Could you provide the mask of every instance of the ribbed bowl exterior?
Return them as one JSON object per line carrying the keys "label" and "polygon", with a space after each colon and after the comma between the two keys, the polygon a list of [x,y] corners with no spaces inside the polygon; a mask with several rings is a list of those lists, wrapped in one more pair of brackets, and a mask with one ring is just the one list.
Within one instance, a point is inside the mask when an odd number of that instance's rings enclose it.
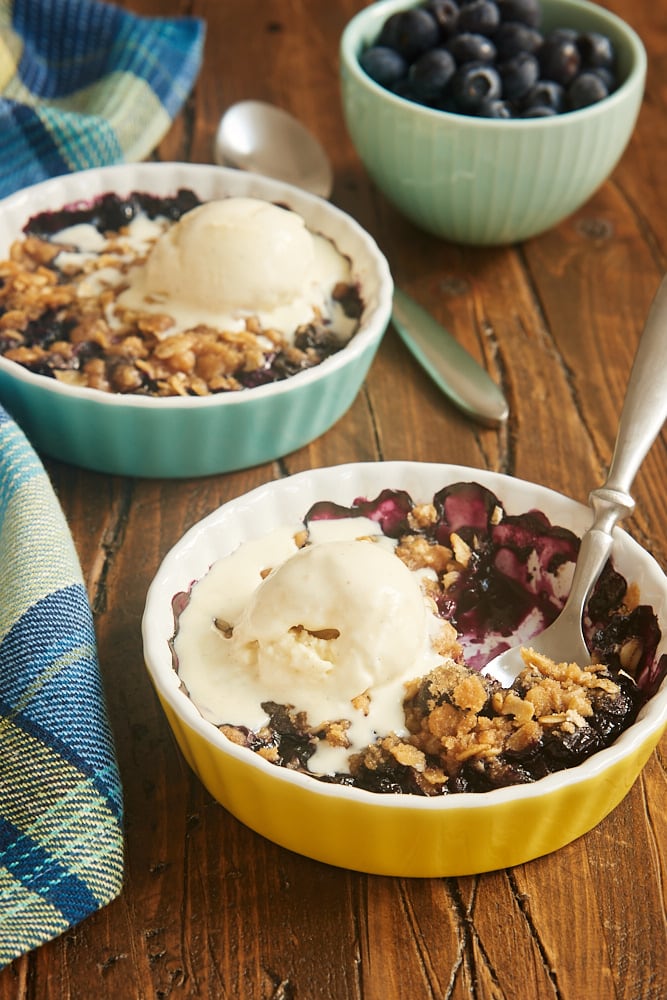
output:
{"label": "ribbed bowl exterior", "polygon": [[513,867],[557,850],[594,828],[626,795],[659,740],[661,733],[650,734],[637,748],[604,772],[575,785],[565,784],[525,798],[508,797],[496,802],[465,802],[466,796],[450,810],[438,809],[438,803],[405,802],[404,797],[376,795],[376,803],[363,796],[328,794],[324,785],[313,789],[283,780],[238,758],[222,760],[218,748],[197,730],[183,722],[166,701],[160,700],[183,756],[212,796],[240,821],[268,839],[299,854],[329,864],[373,874],[407,877],[454,877]]}
{"label": "ribbed bowl exterior", "polygon": [[25,382],[0,359],[0,399],[39,451],[54,458],[93,470],[114,474],[148,478],[191,478],[251,467],[288,454],[326,432],[348,409],[358,392],[378,346],[379,338],[354,357],[354,362],[324,373],[323,377],[291,386],[280,394],[254,397],[252,389],[237,401],[224,401],[212,406],[187,406],[188,400],[158,401],[165,405],[137,407],[130,401],[113,408],[103,399],[54,392],[51,380]]}
{"label": "ribbed bowl exterior", "polygon": [[358,65],[358,55],[376,36],[389,14],[413,5],[402,0],[383,0],[362,10],[347,26],[341,40],[341,90],[346,123],[357,152],[374,181],[392,203],[421,228],[455,242],[483,245],[513,243],[547,230],[579,208],[612,172],[632,135],[643,96],[647,59],[640,38],[621,20],[597,5],[577,0],[543,0],[544,28],[556,25],[598,31],[609,35],[617,50],[619,76],[624,82],[610,97],[586,109],[549,118],[494,120],[435,111],[398,97],[373,82]]}

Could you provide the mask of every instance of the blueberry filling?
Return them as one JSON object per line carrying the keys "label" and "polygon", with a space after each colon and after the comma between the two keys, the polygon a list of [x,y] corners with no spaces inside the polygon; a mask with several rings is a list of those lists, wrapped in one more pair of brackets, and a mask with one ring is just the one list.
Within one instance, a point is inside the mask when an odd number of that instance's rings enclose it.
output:
{"label": "blueberry filling", "polygon": [[[496,646],[485,653],[466,654],[466,665],[480,671],[490,659],[512,644],[511,638],[531,615],[536,621],[535,633],[555,620],[567,596],[554,593],[553,578],[560,564],[576,561],[580,541],[572,531],[552,524],[541,511],[529,511],[519,515],[496,514],[503,506],[491,491],[476,483],[456,483],[436,493],[433,502],[438,516],[436,522],[421,529],[408,528],[407,517],[414,504],[406,492],[385,490],[374,500],[359,498],[349,507],[323,502],[315,503],[306,516],[306,524],[316,519],[361,516],[377,521],[385,534],[396,539],[405,533],[421,534],[432,543],[447,543],[454,532],[472,547],[469,565],[439,601],[439,613],[454,624],[464,645],[473,646],[490,635],[499,637]],[[588,602],[586,623],[587,638],[592,654],[616,672],[623,670],[619,652],[628,642],[635,641],[642,650],[634,665],[634,678],[645,699],[654,694],[667,671],[667,654],[654,666],[655,655],[661,634],[654,611],[641,604],[626,614],[621,610],[628,591],[627,583],[608,561]]]}
{"label": "blueberry filling", "polygon": [[102,234],[106,232],[117,232],[142,213],[151,219],[163,217],[175,222],[183,215],[202,203],[192,190],[181,188],[175,195],[162,197],[142,192],[133,192],[123,199],[114,193],[107,193],[90,202],[65,206],[61,210],[42,212],[32,217],[23,229],[24,233],[47,240],[65,228],[81,224],[91,224]]}

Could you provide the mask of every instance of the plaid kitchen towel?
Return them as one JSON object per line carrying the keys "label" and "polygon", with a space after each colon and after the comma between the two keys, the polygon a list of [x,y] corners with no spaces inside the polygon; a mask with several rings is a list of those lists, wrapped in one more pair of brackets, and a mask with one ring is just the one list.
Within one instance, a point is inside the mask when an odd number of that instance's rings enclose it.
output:
{"label": "plaid kitchen towel", "polygon": [[53,176],[91,167],[142,160],[157,146],[189,94],[201,66],[205,27],[200,18],[184,17],[170,19],[138,17],[111,4],[90,0],[0,0],[0,197]]}
{"label": "plaid kitchen towel", "polygon": [[21,430],[0,407],[0,968],[21,954],[63,932],[114,898],[120,891],[123,874],[122,798],[116,762],[101,688],[92,618],[76,552],[62,511],[44,469]]}

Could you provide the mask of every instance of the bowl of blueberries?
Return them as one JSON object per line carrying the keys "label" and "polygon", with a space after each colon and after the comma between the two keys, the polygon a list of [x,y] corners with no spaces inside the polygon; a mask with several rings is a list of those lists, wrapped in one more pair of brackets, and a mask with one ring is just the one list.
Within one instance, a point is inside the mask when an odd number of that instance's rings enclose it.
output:
{"label": "bowl of blueberries", "polygon": [[477,245],[502,245],[526,239],[552,228],[582,206],[614,170],[632,136],[644,92],[647,54],[639,37],[629,25],[601,6],[582,0],[381,0],[363,9],[346,25],[341,40],[341,92],[348,132],[371,178],[394,206],[422,229],[453,242]]}

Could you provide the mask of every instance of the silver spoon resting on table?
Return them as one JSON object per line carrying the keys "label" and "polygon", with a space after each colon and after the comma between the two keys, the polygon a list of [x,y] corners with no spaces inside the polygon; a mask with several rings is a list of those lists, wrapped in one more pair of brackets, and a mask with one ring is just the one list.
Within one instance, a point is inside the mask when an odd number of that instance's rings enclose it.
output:
{"label": "silver spoon resting on table", "polygon": [[[582,538],[570,591],[565,605],[555,622],[526,645],[558,662],[573,662],[583,666],[590,662],[590,654],[583,635],[582,622],[586,602],[610,554],[615,523],[634,510],[634,502],[629,491],[638,469],[667,418],[667,276],[662,281],[652,305],[633,364],[619,423],[616,442],[607,478],[602,487],[592,491],[589,500],[593,513],[593,522]],[[524,667],[520,646],[515,646],[502,653],[485,666],[482,672],[508,685]]]}
{"label": "silver spoon resting on table", "polygon": [[[217,163],[279,179],[328,200],[333,186],[333,173],[329,159],[317,139],[297,120],[285,110],[261,101],[248,100],[232,105],[222,117],[214,140],[214,157]],[[393,324],[409,350],[448,398],[469,417],[489,426],[497,426],[507,419],[509,409],[503,393],[484,368],[428,313],[404,292],[395,288],[392,314]]]}

